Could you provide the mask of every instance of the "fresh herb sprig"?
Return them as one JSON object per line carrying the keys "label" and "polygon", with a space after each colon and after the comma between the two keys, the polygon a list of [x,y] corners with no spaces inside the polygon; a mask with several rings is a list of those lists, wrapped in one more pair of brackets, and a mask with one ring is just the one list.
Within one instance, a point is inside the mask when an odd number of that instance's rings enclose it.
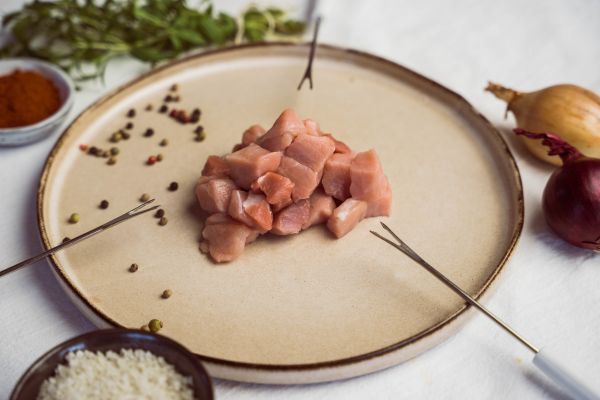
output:
{"label": "fresh herb sprig", "polygon": [[304,32],[305,24],[301,21],[288,19],[282,10],[275,8],[260,9],[252,7],[236,18],[222,12],[216,13],[210,0],[204,0],[198,8],[190,8],[184,0],[59,0],[50,2],[35,0],[18,11],[5,15],[2,20],[2,27],[10,33],[11,38],[0,50],[0,57],[23,56],[43,59],[58,65],[78,80],[103,78],[108,61],[116,57],[127,55],[152,64],[175,58],[194,49],[236,43],[295,38]]}

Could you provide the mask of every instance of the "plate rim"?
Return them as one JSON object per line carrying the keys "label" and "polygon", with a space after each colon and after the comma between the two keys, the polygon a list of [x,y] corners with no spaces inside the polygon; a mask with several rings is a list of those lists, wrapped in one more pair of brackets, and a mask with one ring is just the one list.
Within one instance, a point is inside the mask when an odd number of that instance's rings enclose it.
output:
{"label": "plate rim", "polygon": [[[483,285],[473,297],[477,300],[485,294],[504,268],[515,249],[522,232],[524,224],[524,199],[521,175],[515,159],[506,141],[495,126],[461,95],[424,75],[384,57],[360,50],[335,45],[319,43],[316,48],[361,57],[400,71],[446,94],[462,105],[487,128],[504,152],[508,166],[513,175],[516,192],[516,225],[507,249],[505,253]],[[298,47],[310,47],[310,42],[299,43],[275,41],[273,42],[249,43],[208,50],[172,61],[151,70],[109,91],[83,110],[65,128],[47,156],[39,179],[36,200],[38,230],[42,244],[46,250],[52,247],[45,227],[43,205],[47,180],[56,155],[61,149],[73,126],[82,118],[124,90],[148,78],[176,65],[222,53],[255,48]],[[219,365],[226,368],[247,369],[268,372],[297,372],[344,367],[390,354],[417,342],[445,328],[471,308],[466,304],[453,314],[436,324],[410,337],[379,349],[351,357],[312,363],[288,364],[265,364],[230,360],[193,353],[203,362]],[[53,254],[46,258],[56,274],[75,296],[96,318],[113,327],[126,328],[98,309],[83,295],[67,277]]]}

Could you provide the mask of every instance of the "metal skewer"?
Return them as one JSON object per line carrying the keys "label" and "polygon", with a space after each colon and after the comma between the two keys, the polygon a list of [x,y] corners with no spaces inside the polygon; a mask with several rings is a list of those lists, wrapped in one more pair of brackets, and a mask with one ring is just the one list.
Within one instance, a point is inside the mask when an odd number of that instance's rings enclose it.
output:
{"label": "metal skewer", "polygon": [[316,48],[319,29],[321,20],[321,16],[318,16],[315,21],[315,25],[314,29],[313,36],[311,43],[308,63],[306,69],[302,78],[296,90],[301,90],[304,81],[308,79],[309,83],[309,87],[312,91],[313,88],[312,71],[313,62],[315,54]]}
{"label": "metal skewer", "polygon": [[587,375],[583,372],[566,365],[545,349],[540,349],[536,347],[516,332],[499,318],[426,261],[413,250],[403,241],[385,224],[381,222],[382,227],[391,234],[397,242],[396,243],[374,231],[369,231],[374,235],[402,252],[419,264],[465,300],[469,304],[481,311],[534,353],[533,364],[546,374],[549,377],[569,391],[575,399],[592,400],[600,400],[597,376]]}
{"label": "metal skewer", "polygon": [[1,271],[0,272],[0,277],[4,276],[25,266],[32,264],[53,254],[58,251],[71,246],[108,229],[120,223],[140,215],[141,215],[161,207],[157,205],[143,210],[145,206],[155,201],[155,199],[150,199],[129,211],[111,220],[76,237],[68,240],[37,255],[33,256]]}

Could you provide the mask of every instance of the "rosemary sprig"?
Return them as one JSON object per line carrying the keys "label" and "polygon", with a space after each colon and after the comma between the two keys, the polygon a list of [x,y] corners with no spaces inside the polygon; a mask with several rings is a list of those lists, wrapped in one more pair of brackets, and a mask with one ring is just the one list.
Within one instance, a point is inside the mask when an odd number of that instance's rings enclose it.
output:
{"label": "rosemary sprig", "polygon": [[234,43],[295,38],[304,32],[305,26],[303,22],[287,18],[282,10],[275,8],[260,9],[255,7],[249,8],[238,19],[222,12],[216,13],[210,0],[204,0],[198,8],[190,8],[184,0],[65,0],[49,1],[35,0],[18,11],[3,16],[2,27],[10,33],[11,39],[0,50],[0,57],[22,56],[38,58],[57,64],[78,80],[102,78],[108,61],[116,57],[127,55],[152,64],[175,58],[193,49]]}

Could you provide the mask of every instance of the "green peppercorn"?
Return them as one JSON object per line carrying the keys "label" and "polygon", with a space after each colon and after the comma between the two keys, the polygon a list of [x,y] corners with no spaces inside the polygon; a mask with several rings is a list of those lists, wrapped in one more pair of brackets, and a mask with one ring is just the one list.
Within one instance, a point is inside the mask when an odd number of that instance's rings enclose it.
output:
{"label": "green peppercorn", "polygon": [[145,193],[143,193],[140,198],[141,203],[142,202],[145,202],[149,200],[150,198],[149,194]]}
{"label": "green peppercorn", "polygon": [[111,156],[107,161],[108,166],[109,165],[113,165],[116,164],[117,160],[116,157]]}
{"label": "green peppercorn", "polygon": [[151,332],[155,333],[159,331],[163,326],[163,324],[160,320],[156,319],[152,319],[151,321],[150,319],[148,326]]}
{"label": "green peppercorn", "polygon": [[137,271],[139,267],[138,264],[134,263],[132,263],[129,268],[129,272],[133,273]]}
{"label": "green peppercorn", "polygon": [[110,141],[114,143],[118,142],[123,139],[123,136],[121,132],[120,131],[118,132],[113,133],[110,139]]}
{"label": "green peppercorn", "polygon": [[164,216],[160,218],[159,223],[160,226],[164,226],[168,223],[168,219]]}
{"label": "green peppercorn", "polygon": [[195,140],[199,142],[205,141],[206,135],[205,131],[201,131],[201,132],[197,134]]}
{"label": "green peppercorn", "polygon": [[69,218],[69,222],[73,224],[78,223],[80,220],[80,215],[77,213],[73,213]]}
{"label": "green peppercorn", "polygon": [[173,293],[171,289],[167,289],[165,290],[164,290],[161,296],[164,299],[166,299],[172,296],[172,292]]}
{"label": "green peppercorn", "polygon": [[168,145],[168,140],[166,139],[164,139],[158,144],[163,147]]}
{"label": "green peppercorn", "polygon": [[114,156],[118,155],[119,153],[119,149],[116,147],[112,147],[110,150],[110,154]]}

